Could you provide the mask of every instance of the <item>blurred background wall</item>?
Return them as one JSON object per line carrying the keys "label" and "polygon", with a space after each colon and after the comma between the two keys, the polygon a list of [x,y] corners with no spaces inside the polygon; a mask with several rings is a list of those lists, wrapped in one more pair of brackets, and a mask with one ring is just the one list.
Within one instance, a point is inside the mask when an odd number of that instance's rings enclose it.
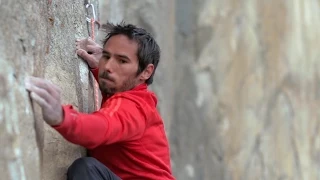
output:
{"label": "blurred background wall", "polygon": [[[204,0],[200,1],[184,0],[137,0],[133,1],[117,0],[94,0],[102,24],[108,21],[116,23],[123,21],[141,26],[154,35],[162,50],[162,56],[155,78],[155,82],[150,87],[157,95],[159,99],[158,107],[164,119],[167,134],[170,142],[172,166],[177,180],[313,180],[320,179],[320,91],[320,52],[317,48],[320,44],[320,0],[271,0],[267,1],[249,0]],[[63,90],[63,103],[70,103],[83,112],[93,112],[92,79],[86,65],[75,54],[74,39],[88,36],[85,19],[86,15],[83,2],[67,0],[0,1],[0,169],[3,173],[0,179],[11,180],[65,179],[65,171],[73,160],[86,154],[83,149],[67,142],[43,122],[39,108],[33,105],[24,89],[23,80],[26,75],[44,77],[59,85]],[[98,42],[103,38],[103,32],[97,32]]]}

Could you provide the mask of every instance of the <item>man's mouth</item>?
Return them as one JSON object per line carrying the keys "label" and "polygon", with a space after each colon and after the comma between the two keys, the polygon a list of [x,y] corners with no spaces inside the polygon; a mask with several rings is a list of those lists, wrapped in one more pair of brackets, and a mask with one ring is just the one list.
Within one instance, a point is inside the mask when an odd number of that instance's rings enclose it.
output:
{"label": "man's mouth", "polygon": [[115,82],[113,78],[111,77],[109,73],[105,72],[101,72],[103,73],[99,74],[99,79],[100,79],[103,81],[111,83],[109,82]]}
{"label": "man's mouth", "polygon": [[101,79],[113,82],[114,80],[108,76],[109,77],[105,76],[99,76],[100,79],[101,77]]}
{"label": "man's mouth", "polygon": [[104,78],[100,77],[100,79],[106,82],[114,82],[109,78]]}

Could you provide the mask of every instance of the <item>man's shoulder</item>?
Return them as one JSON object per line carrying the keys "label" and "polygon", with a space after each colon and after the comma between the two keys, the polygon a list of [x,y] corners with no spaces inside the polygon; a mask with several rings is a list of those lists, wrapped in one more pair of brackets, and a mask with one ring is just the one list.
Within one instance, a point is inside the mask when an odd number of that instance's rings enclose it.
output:
{"label": "man's shoulder", "polygon": [[105,104],[104,102],[104,107],[113,106],[117,105],[125,108],[131,106],[135,106],[141,108],[148,108],[146,107],[152,108],[156,108],[157,103],[157,99],[153,92],[146,91],[124,91],[126,92],[117,93],[113,95],[113,96],[106,100]]}
{"label": "man's shoulder", "polygon": [[128,91],[124,91],[126,92],[123,92],[115,94],[106,101],[109,103],[116,101],[129,102],[133,102],[139,104],[144,102],[145,100],[142,95],[141,93],[137,93]]}

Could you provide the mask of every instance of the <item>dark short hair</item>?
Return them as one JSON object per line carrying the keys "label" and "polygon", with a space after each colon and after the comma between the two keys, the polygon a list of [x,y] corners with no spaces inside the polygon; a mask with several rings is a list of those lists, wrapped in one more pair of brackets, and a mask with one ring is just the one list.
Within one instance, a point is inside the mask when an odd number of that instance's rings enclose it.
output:
{"label": "dark short hair", "polygon": [[138,45],[137,55],[139,63],[137,74],[137,75],[141,73],[147,66],[147,65],[152,64],[154,65],[154,70],[152,74],[149,79],[146,80],[146,84],[150,85],[153,81],[153,77],[158,64],[160,59],[160,47],[150,33],[148,33],[145,29],[137,27],[136,26],[131,24],[127,24],[124,22],[122,22],[118,24],[113,24],[109,22],[105,23],[107,24],[102,25],[102,30],[104,30],[107,34],[104,40],[102,41],[104,46],[111,37],[117,35],[123,35],[127,36],[130,40],[134,40]]}

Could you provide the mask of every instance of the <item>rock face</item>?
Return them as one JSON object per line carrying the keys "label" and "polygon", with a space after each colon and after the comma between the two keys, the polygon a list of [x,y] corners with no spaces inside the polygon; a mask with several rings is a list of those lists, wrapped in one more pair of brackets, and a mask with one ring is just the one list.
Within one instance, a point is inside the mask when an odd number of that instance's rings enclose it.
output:
{"label": "rock face", "polygon": [[[29,1],[25,4],[18,1],[1,1],[0,8],[1,15],[0,17],[1,23],[0,32],[0,64],[1,68],[0,73],[1,85],[0,92],[0,142],[1,146],[0,159],[0,168],[2,172],[1,178],[13,180],[24,179],[40,179],[40,151],[39,147],[41,143],[37,143],[37,135],[43,137],[41,129],[43,125],[41,122],[37,123],[33,116],[33,112],[28,95],[24,88],[23,82],[25,75],[30,74],[43,75],[43,63],[39,60],[44,58],[44,49],[41,42],[46,42],[46,34],[38,34],[33,28],[46,32],[47,28],[41,24],[46,20],[40,16],[46,6],[44,3],[40,3]],[[39,14],[32,14],[33,11],[39,12]],[[40,67],[36,72],[35,67]],[[37,134],[36,127],[40,130]]]}
{"label": "rock face", "polygon": [[[71,104],[76,108],[82,112],[92,112],[94,109],[94,99],[92,87],[93,78],[88,71],[88,66],[81,60],[77,56],[75,52],[75,39],[80,38],[89,37],[86,21],[86,10],[83,1],[72,2],[70,1],[53,1],[48,4],[48,19],[50,23],[48,25],[48,35],[49,43],[47,47],[47,53],[45,57],[44,77],[56,84],[62,89],[62,99],[64,104]],[[65,179],[66,168],[77,158],[85,155],[85,150],[76,145],[69,143],[65,140],[54,130],[50,126],[45,126],[45,134],[43,150],[43,168],[42,172],[45,180],[58,179]],[[91,1],[97,9],[98,5],[97,1]],[[91,8],[88,9],[90,12]]]}
{"label": "rock face", "polygon": [[[88,66],[76,56],[74,43],[76,38],[88,36],[85,18],[86,10],[83,2],[72,2],[67,0],[55,1],[31,1],[27,0],[23,2],[13,0],[11,1],[0,1],[0,64],[1,68],[0,73],[0,143],[1,147],[0,158],[1,179],[14,180],[65,179],[66,170],[73,160],[84,155],[84,149],[67,142],[47,125],[43,122],[41,112],[38,106],[32,103],[24,87],[24,78],[29,75],[48,78],[62,89],[63,103],[72,104],[81,111],[86,112],[93,111],[93,103],[92,79],[88,71]],[[98,7],[97,0],[93,3]]]}

